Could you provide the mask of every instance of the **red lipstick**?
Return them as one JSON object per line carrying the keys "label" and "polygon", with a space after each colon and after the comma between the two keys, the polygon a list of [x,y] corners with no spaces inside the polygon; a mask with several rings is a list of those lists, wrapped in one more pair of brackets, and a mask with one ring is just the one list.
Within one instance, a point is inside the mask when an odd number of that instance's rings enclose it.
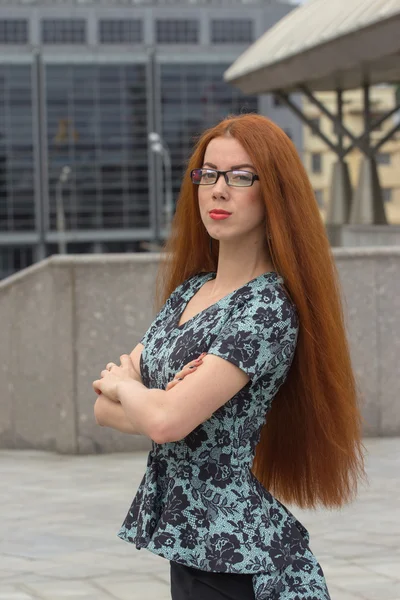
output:
{"label": "red lipstick", "polygon": [[210,217],[215,220],[222,220],[226,219],[231,215],[224,213],[226,214],[210,213]]}
{"label": "red lipstick", "polygon": [[211,215],[209,216],[215,220],[220,220],[225,219],[229,217],[231,213],[221,209],[213,209],[209,214]]}

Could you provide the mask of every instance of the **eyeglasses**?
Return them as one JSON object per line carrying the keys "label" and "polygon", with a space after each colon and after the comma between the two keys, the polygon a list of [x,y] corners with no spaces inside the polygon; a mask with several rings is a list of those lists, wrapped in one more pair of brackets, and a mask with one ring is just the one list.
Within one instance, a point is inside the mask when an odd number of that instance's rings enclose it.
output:
{"label": "eyeglasses", "polygon": [[193,183],[199,185],[214,185],[218,180],[220,175],[224,176],[227,185],[237,187],[247,187],[252,186],[254,181],[259,179],[258,175],[253,174],[252,172],[239,170],[221,171],[209,169],[193,169],[191,172],[191,178]]}

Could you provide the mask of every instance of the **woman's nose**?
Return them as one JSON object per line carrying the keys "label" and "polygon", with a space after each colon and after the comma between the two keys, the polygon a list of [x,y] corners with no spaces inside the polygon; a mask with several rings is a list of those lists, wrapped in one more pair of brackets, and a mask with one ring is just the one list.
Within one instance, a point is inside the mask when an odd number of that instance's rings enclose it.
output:
{"label": "woman's nose", "polygon": [[228,186],[223,175],[220,175],[216,183],[214,184],[213,189],[213,193],[214,193],[218,195],[224,194],[225,196],[228,191]]}

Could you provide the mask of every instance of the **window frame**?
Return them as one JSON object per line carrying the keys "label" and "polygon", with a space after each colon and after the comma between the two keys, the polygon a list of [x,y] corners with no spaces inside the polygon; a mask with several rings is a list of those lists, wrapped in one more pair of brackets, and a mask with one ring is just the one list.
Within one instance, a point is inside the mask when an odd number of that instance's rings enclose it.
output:
{"label": "window frame", "polygon": [[[0,18],[0,45],[22,45],[29,44],[30,39],[29,28],[29,20],[24,18]],[[12,39],[13,35],[8,38],[8,33],[7,29],[12,30],[17,34],[16,39]],[[2,34],[5,36],[2,38]]]}
{"label": "window frame", "polygon": [[[311,169],[312,173],[317,174],[323,173],[322,172],[322,153],[320,152],[312,152],[311,155]],[[319,166],[316,169],[316,165],[315,160],[316,160]]]}
{"label": "window frame", "polygon": [[[154,21],[154,35],[156,44],[164,45],[179,45],[183,44],[188,45],[195,45],[199,44],[200,38],[200,23],[199,19],[193,18],[183,18],[179,19],[158,17]],[[195,34],[192,39],[190,39],[193,33]],[[181,38],[178,36],[184,33]],[[166,30],[162,31],[164,27]],[[194,26],[192,30],[190,28]]]}
{"label": "window frame", "polygon": [[[40,20],[40,29],[41,41],[43,45],[48,45],[52,46],[57,45],[87,45],[87,19],[83,18],[47,18],[45,17]],[[54,25],[54,29],[49,28],[50,24]],[[75,35],[77,35],[77,39],[73,39]],[[64,35],[66,39],[62,39]],[[83,33],[82,37],[79,36]]]}
{"label": "window frame", "polygon": [[[232,44],[249,44],[254,42],[254,20],[250,18],[241,19],[243,18],[232,18],[228,19],[220,18],[214,18],[210,20],[210,42],[215,45]],[[238,31],[233,31],[235,25],[241,25],[243,24],[249,27],[248,34],[243,36],[237,35]],[[234,40],[235,34],[237,39]],[[225,31],[222,30],[226,27]],[[221,31],[218,31],[219,27]]]}

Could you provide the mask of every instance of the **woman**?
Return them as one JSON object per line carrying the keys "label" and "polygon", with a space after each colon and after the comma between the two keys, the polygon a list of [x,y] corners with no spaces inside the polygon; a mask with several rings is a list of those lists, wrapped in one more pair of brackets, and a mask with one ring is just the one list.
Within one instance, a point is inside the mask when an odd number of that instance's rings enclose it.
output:
{"label": "woman", "polygon": [[[233,599],[326,600],[330,598],[323,572],[309,546],[309,533],[282,502],[293,502],[302,507],[339,507],[354,498],[359,478],[365,477],[361,438],[361,421],[340,299],[338,276],[310,182],[292,142],[282,130],[265,117],[251,114],[229,117],[202,135],[189,161],[166,249],[171,259],[160,265],[158,283],[166,281],[159,313],[131,356],[121,355],[121,366],[110,363],[93,386],[100,394],[95,411],[98,422],[150,436],[153,442],[144,476],[118,536],[170,560],[171,590],[173,600]],[[200,353],[206,354],[198,368],[189,370]],[[212,212],[227,211],[228,217],[215,216]]]}

